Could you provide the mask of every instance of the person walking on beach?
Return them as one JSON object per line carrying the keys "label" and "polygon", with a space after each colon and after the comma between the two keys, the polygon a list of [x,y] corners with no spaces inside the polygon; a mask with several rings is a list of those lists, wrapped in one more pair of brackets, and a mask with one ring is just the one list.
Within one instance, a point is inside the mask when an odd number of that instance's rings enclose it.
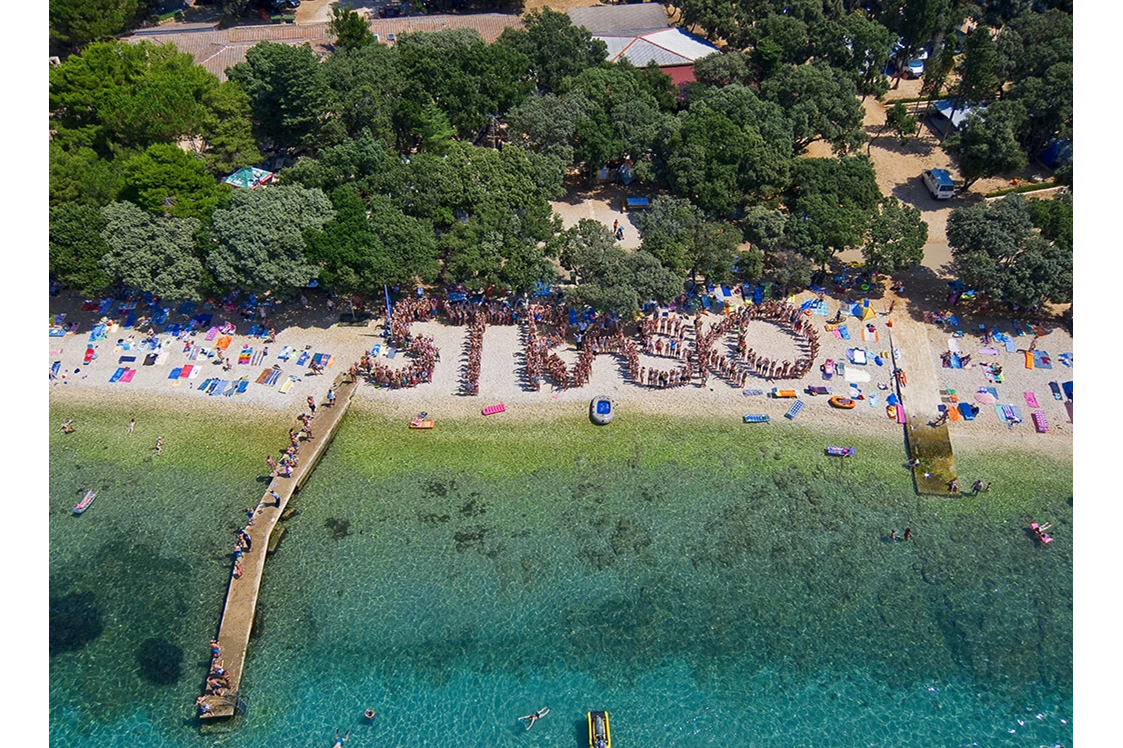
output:
{"label": "person walking on beach", "polygon": [[327,395],[327,403],[326,407],[333,407],[335,400],[335,392],[334,388],[329,388]]}
{"label": "person walking on beach", "polygon": [[134,432],[136,421],[135,417],[131,419],[129,424],[128,424],[126,432],[130,435]]}

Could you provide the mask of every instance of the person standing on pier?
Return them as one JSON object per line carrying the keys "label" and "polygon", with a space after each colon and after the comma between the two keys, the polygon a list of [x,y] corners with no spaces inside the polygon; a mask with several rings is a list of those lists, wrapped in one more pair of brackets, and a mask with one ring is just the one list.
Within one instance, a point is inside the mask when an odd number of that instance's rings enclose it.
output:
{"label": "person standing on pier", "polygon": [[315,399],[311,394],[307,398],[307,403],[313,416],[315,415],[316,407]]}
{"label": "person standing on pier", "polygon": [[237,534],[245,547],[245,551],[248,553],[252,551],[252,541],[248,532],[244,529],[238,529]]}
{"label": "person standing on pier", "polygon": [[329,388],[327,395],[327,407],[333,407],[335,400],[335,392],[334,388]]}

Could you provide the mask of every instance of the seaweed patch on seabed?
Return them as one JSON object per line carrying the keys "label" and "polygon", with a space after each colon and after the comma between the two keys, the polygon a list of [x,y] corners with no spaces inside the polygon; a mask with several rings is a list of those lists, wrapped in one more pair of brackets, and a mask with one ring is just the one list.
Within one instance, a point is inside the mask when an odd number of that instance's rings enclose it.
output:
{"label": "seaweed patch on seabed", "polygon": [[147,682],[156,685],[171,685],[176,683],[181,679],[184,656],[183,649],[166,639],[156,638],[149,638],[144,641],[135,652],[135,658],[140,676]]}
{"label": "seaweed patch on seabed", "polygon": [[328,518],[323,525],[331,532],[331,537],[335,540],[340,540],[350,535],[350,520],[335,518]]}

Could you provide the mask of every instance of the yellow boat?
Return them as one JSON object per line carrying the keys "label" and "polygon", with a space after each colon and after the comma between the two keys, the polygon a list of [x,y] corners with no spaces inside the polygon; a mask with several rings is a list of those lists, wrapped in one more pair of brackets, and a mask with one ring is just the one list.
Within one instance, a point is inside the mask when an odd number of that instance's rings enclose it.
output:
{"label": "yellow boat", "polygon": [[589,711],[588,716],[589,740],[590,748],[611,748],[611,740],[609,718],[609,714],[605,711]]}

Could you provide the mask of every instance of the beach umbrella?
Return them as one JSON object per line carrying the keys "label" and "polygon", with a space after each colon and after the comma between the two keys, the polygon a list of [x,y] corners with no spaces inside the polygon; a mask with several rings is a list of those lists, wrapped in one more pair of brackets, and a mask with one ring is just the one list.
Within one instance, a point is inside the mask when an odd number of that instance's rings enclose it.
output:
{"label": "beach umbrella", "polygon": [[997,401],[997,397],[986,391],[981,391],[975,393],[975,400],[980,403],[985,404],[995,404]]}

